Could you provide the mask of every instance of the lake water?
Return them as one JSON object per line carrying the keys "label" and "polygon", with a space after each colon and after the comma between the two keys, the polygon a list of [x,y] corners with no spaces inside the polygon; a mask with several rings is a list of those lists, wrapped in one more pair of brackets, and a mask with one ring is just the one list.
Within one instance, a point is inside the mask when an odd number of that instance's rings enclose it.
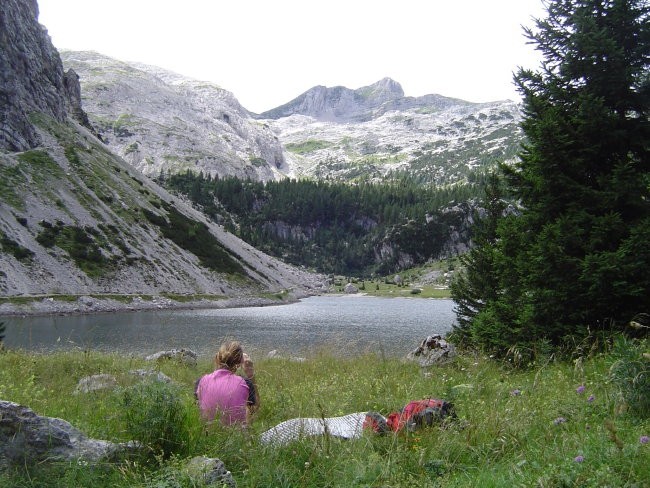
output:
{"label": "lake water", "polygon": [[324,349],[340,355],[350,355],[365,351],[380,351],[391,356],[402,356],[416,347],[423,338],[434,333],[444,334],[450,329],[455,318],[452,300],[412,298],[382,298],[358,296],[321,296],[305,299],[293,304],[268,307],[170,311],[152,311],[87,315],[28,317],[0,317],[6,328],[5,345],[10,348],[19,348],[36,351],[48,351],[80,348],[143,355],[174,348],[188,348],[202,355],[212,356],[220,343],[227,338],[237,339],[255,356],[264,355],[273,350],[282,355],[297,356],[309,355]]}

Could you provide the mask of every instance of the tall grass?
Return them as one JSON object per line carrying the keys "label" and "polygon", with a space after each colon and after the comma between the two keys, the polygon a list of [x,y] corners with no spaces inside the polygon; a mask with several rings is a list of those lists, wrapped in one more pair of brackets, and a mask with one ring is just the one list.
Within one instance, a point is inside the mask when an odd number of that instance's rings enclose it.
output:
{"label": "tall grass", "polygon": [[[371,354],[344,360],[329,352],[319,352],[301,362],[288,359],[256,359],[256,373],[262,404],[253,425],[246,430],[201,424],[192,393],[194,380],[211,369],[210,358],[203,358],[196,369],[169,362],[157,366],[175,382],[172,404],[180,404],[179,437],[184,439],[182,449],[172,445],[171,455],[93,467],[73,463],[19,468],[0,475],[0,486],[25,487],[101,486],[172,487],[197,486],[182,468],[187,457],[202,455],[220,458],[232,473],[239,487],[487,487],[650,486],[650,444],[643,443],[643,436],[650,435],[650,420],[626,408],[620,386],[610,374],[610,368],[621,357],[605,354],[578,359],[575,363],[549,361],[527,370],[517,370],[477,355],[465,355],[448,365],[424,371],[412,363]],[[117,441],[132,440],[134,431],[123,415],[125,391],[139,391],[138,398],[151,398],[151,394],[137,390],[140,379],[129,374],[131,369],[152,367],[141,359],[86,351],[42,355],[8,350],[0,355],[0,398],[28,405],[39,414],[64,418],[93,437]],[[373,410],[385,413],[398,409],[409,401],[429,396],[453,400],[459,419],[444,429],[435,427],[411,433],[381,436],[369,434],[358,440],[346,441],[326,436],[302,440],[283,447],[261,446],[258,434],[282,421],[296,416],[321,417]],[[77,381],[85,375],[107,373],[117,376],[121,389],[72,396]]]}

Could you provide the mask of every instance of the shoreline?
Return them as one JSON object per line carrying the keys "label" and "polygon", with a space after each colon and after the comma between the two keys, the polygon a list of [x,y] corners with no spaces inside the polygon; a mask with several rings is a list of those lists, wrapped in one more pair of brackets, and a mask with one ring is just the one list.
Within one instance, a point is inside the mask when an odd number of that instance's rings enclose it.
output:
{"label": "shoreline", "polygon": [[53,297],[45,297],[24,303],[13,303],[7,302],[0,304],[0,323],[4,317],[86,315],[135,312],[161,310],[219,309],[230,308],[276,306],[290,304],[313,295],[309,294],[292,294],[279,298],[272,298],[257,296],[228,297],[211,299],[206,298],[184,301],[179,301],[163,296],[156,296],[146,299],[136,296],[129,302],[108,297],[98,298],[88,295],[79,295],[76,300],[58,300]]}
{"label": "shoreline", "polygon": [[250,296],[202,298],[177,300],[163,295],[145,295],[146,299],[138,295],[129,296],[129,302],[125,301],[124,296],[113,298],[109,295],[98,297],[91,294],[65,298],[44,295],[31,297],[25,296],[11,297],[26,301],[22,302],[3,301],[0,305],[0,323],[4,317],[53,316],[105,314],[110,313],[122,313],[161,310],[188,310],[237,308],[279,306],[295,303],[305,298],[324,295],[351,298],[373,297],[381,298],[438,299],[448,299],[448,297],[433,297],[388,295],[379,295],[365,292],[352,294],[348,293],[300,293],[292,292],[278,297]]}

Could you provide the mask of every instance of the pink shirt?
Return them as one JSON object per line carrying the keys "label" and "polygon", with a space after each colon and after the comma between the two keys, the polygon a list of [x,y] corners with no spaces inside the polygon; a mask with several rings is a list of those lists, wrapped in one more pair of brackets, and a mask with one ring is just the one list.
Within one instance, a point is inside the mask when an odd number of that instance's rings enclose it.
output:
{"label": "pink shirt", "polygon": [[219,369],[211,373],[203,376],[199,382],[197,389],[197,395],[202,417],[206,420],[213,420],[219,412],[222,425],[230,425],[234,423],[246,423],[246,408],[249,392],[249,388],[243,378],[225,369]]}

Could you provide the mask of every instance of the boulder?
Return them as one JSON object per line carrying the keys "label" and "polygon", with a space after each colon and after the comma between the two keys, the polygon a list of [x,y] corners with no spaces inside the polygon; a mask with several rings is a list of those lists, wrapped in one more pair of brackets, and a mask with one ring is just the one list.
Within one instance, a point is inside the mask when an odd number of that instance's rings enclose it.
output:
{"label": "boulder", "polygon": [[117,380],[114,375],[106,374],[99,374],[85,377],[80,379],[74,392],[74,394],[85,393],[89,393],[89,392],[107,389],[114,389],[117,385]]}
{"label": "boulder", "polygon": [[91,463],[114,460],[118,455],[136,452],[139,446],[132,442],[118,444],[103,440],[90,439],[69,423],[61,419],[39,416],[29,408],[10,401],[0,400],[0,470],[11,466],[54,461],[63,461],[80,460]]}
{"label": "boulder", "polygon": [[455,346],[445,340],[439,335],[432,335],[424,339],[418,347],[407,355],[407,359],[415,361],[419,363],[421,367],[427,367],[439,364],[443,364],[452,360],[456,355]]}
{"label": "boulder", "polygon": [[148,356],[145,359],[149,361],[175,360],[187,366],[196,366],[198,355],[194,351],[187,349],[181,348],[179,349],[174,349],[167,351],[161,351]]}
{"label": "boulder", "polygon": [[148,369],[136,369],[129,372],[131,375],[138,376],[145,378],[152,378],[157,381],[165,383],[171,383],[172,379],[168,376],[162,372]]}
{"label": "boulder", "polygon": [[358,293],[358,288],[354,285],[351,283],[347,283],[345,287],[344,288],[344,292],[349,294],[353,294]]}
{"label": "boulder", "polygon": [[193,478],[208,486],[214,486],[230,488],[236,488],[236,483],[230,472],[225,467],[224,463],[217,458],[211,458],[200,456],[191,459],[186,466],[187,473]]}

